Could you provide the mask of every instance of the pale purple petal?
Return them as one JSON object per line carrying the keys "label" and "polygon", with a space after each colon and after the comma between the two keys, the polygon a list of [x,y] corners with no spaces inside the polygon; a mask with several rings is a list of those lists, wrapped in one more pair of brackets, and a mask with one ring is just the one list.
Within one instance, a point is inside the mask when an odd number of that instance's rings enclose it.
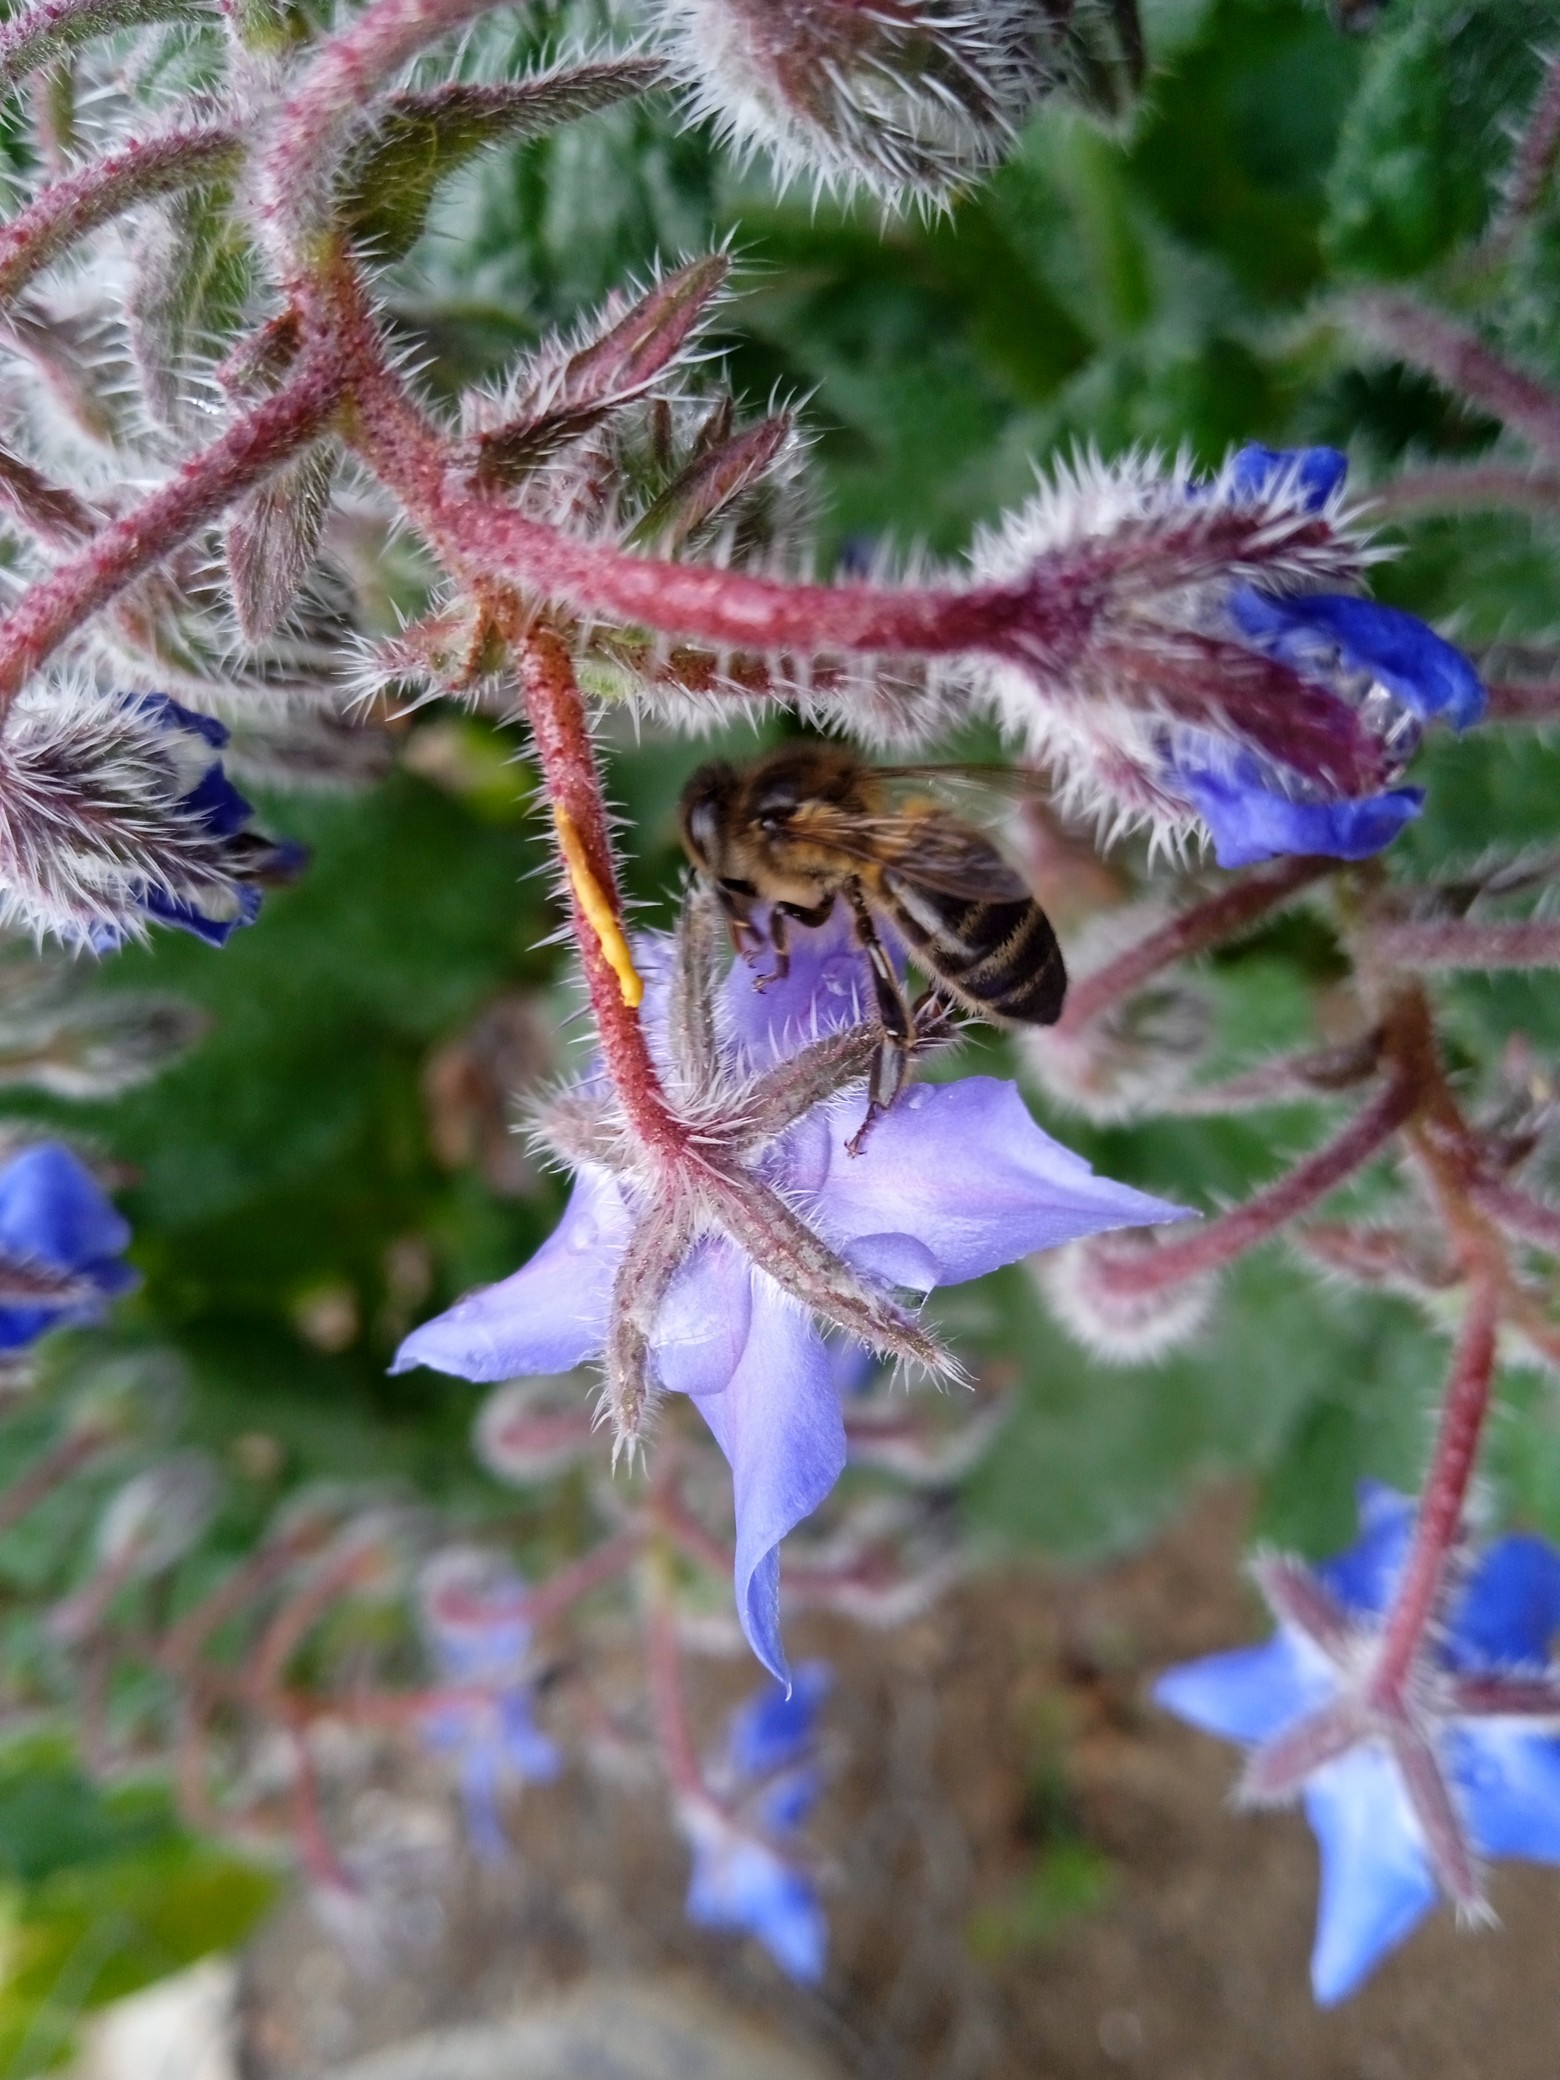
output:
{"label": "pale purple petal", "polygon": [[1403,1941],[1435,1903],[1437,1893],[1420,1832],[1396,1768],[1378,1749],[1361,1747],[1316,1773],[1305,1791],[1306,1812],[1321,1849],[1321,1879],[1316,1940],[1312,1958],[1312,1985],[1319,2004],[1333,2005],[1354,1991],[1389,1951]]}
{"label": "pale purple petal", "polygon": [[752,1283],[747,1259],[725,1238],[711,1238],[695,1246],[676,1277],[659,1311],[653,1345],[656,1375],[662,1388],[698,1396],[723,1392],[742,1359],[747,1344],[752,1315]]}
{"label": "pale purple petal", "polygon": [[736,1519],[735,1592],[740,1623],[757,1657],[781,1683],[789,1681],[779,1624],[779,1545],[784,1536],[828,1496],[846,1463],[846,1442],[838,1394],[826,1345],[810,1319],[761,1274],[752,1274],[750,1328],[741,1357],[724,1390],[700,1395],[697,1405],[732,1467]]}
{"label": "pale purple petal", "polygon": [[1034,1123],[1013,1083],[975,1076],[952,1084],[913,1086],[874,1126],[861,1156],[851,1157],[843,1144],[859,1123],[860,1101],[832,1108],[829,1168],[817,1194],[820,1225],[853,1262],[882,1276],[922,1290],[972,1279],[1031,1253],[1112,1229],[1191,1218],[1186,1210],[1101,1176]]}
{"label": "pale purple petal", "polygon": [[421,1365],[481,1383],[565,1371],[601,1350],[613,1277],[630,1232],[631,1216],[614,1179],[599,1170],[583,1170],[556,1231],[527,1264],[503,1281],[474,1291],[408,1336],[399,1348],[391,1371],[402,1372]]}
{"label": "pale purple petal", "polygon": [[771,949],[759,948],[752,962],[734,961],[725,986],[724,1001],[730,1035],[751,1061],[763,1066],[791,1054],[822,1033],[877,1017],[869,967],[855,940],[853,923],[841,904],[823,925],[810,929],[792,925],[789,935],[790,965],[785,979],[769,981],[775,962]]}
{"label": "pale purple petal", "polygon": [[1264,1742],[1295,1720],[1328,1702],[1338,1687],[1323,1657],[1282,1631],[1263,1644],[1222,1653],[1167,1670],[1153,1685],[1152,1695],[1159,1704],[1187,1722],[1213,1735],[1250,1744]]}

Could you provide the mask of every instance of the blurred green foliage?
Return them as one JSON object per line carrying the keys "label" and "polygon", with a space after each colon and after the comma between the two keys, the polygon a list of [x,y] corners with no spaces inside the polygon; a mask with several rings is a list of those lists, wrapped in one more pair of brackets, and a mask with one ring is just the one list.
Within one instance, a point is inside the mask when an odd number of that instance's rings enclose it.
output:
{"label": "blurred green foliage", "polygon": [[[1077,444],[1165,443],[1209,464],[1243,438],[1344,444],[1365,481],[1401,457],[1477,454],[1497,430],[1421,381],[1361,359],[1328,298],[1359,278],[1420,278],[1431,293],[1482,313],[1537,366],[1560,372],[1560,205],[1496,257],[1476,255],[1544,49],[1560,42],[1553,0],[1395,0],[1368,37],[1345,37],[1314,0],[1146,0],[1154,72],[1144,111],[1119,137],[1056,110],[1036,121],[992,180],[929,227],[773,193],[761,170],[738,176],[658,103],[620,107],[476,162],[436,196],[426,231],[388,279],[396,318],[444,391],[494,368],[623,278],[729,234],[746,268],[721,341],[747,398],[802,397],[815,439],[826,549],[885,536],[951,553],[1029,487],[1033,465]],[[207,1007],[216,1024],[203,1048],[147,1089],[86,1111],[35,1104],[123,1164],[142,1290],[96,1343],[180,1351],[191,1381],[182,1429],[230,1457],[235,1481],[222,1532],[236,1553],[288,1485],[321,1474],[379,1481],[504,1528],[531,1555],[566,1546],[578,1498],[516,1500],[475,1469],[467,1445],[473,1390],[424,1372],[390,1380],[383,1367],[408,1323],[519,1262],[550,1227],[560,1190],[498,1198],[469,1164],[445,1167],[430,1142],[428,1059],[503,991],[545,991],[550,1025],[568,1010],[541,836],[511,744],[465,722],[465,757],[354,798],[285,797],[266,805],[270,825],[311,845],[313,867],[222,954],[169,934],[105,968],[103,988],[170,987]],[[1407,1304],[1326,1289],[1274,1248],[1229,1281],[1214,1327],[1194,1351],[1136,1371],[1096,1366],[1056,1329],[1022,1270],[946,1297],[943,1311],[977,1349],[1023,1373],[1017,1414],[965,1497],[972,1526],[1011,1544],[1079,1557],[1139,1539],[1214,1472],[1257,1475],[1265,1530],[1313,1550],[1345,1534],[1359,1475],[1414,1482],[1444,1345]],[[0,1948],[12,1961],[0,2011],[0,2080],[19,2080],[57,2054],[69,2014],[236,1934],[267,1896],[264,1878],[182,1837],[159,1793],[89,1791],[64,1754],[0,1750]],[[1475,640],[1553,636],[1560,624],[1555,528],[1529,516],[1485,516],[1415,525],[1380,588]],[[1556,834],[1560,751],[1536,737],[1491,735],[1426,755],[1430,810],[1398,850],[1405,872]],[[1047,1122],[1113,1174],[1206,1207],[1245,1191],[1325,1130],[1321,1114],[1297,1110],[1102,1132]],[[1212,974],[1228,1064],[1312,1035],[1333,969],[1315,934],[1276,932],[1224,957]],[[708,748],[609,727],[610,784],[629,817],[633,887],[647,921],[667,921],[677,873],[672,811],[681,777]],[[1503,1512],[1560,1535],[1560,1436],[1550,1387],[1511,1373],[1488,1463]],[[1509,977],[1452,992],[1449,1030],[1472,1088],[1514,1032],[1560,1047],[1560,992]],[[1036,1941],[1104,1882],[1086,1850],[1063,1844],[991,1942]],[[483,44],[517,64],[593,12],[549,10]],[[0,1595],[14,1605],[30,1576],[28,1547],[0,1541]]]}

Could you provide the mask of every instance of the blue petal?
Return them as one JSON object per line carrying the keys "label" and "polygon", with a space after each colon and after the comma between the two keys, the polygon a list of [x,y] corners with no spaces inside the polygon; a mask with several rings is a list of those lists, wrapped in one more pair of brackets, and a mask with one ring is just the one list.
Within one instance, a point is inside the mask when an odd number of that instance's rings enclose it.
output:
{"label": "blue petal", "polygon": [[166,728],[175,728],[198,737],[214,748],[219,749],[228,744],[230,733],[226,726],[213,717],[191,710],[164,693],[148,692],[130,697],[130,704]]}
{"label": "blue petal", "polygon": [[1312,1776],[1305,1793],[1306,1812],[1322,1853],[1317,1932],[1311,1966],[1314,1994],[1319,2003],[1330,2007],[1353,1992],[1389,1951],[1405,1940],[1436,1901],[1437,1891],[1420,1834],[1395,1767],[1378,1750],[1361,1747]]}
{"label": "blue petal", "polygon": [[1337,1686],[1324,1660],[1282,1631],[1263,1644],[1219,1654],[1169,1669],[1156,1680],[1151,1693],[1157,1703],[1192,1725],[1220,1737],[1250,1744],[1262,1742],[1336,1695]]}
{"label": "blue petal", "polygon": [[1446,1659],[1457,1667],[1470,1667],[1547,1661],[1560,1624],[1560,1556],[1545,1540],[1529,1535],[1513,1535],[1498,1540],[1484,1551],[1456,1602],[1446,1647]]}
{"label": "blue petal", "polygon": [[1344,1551],[1315,1564],[1314,1572],[1340,1602],[1357,1612],[1378,1615],[1385,1611],[1405,1562],[1415,1520],[1414,1504],[1407,1498],[1375,1483],[1362,1483],[1360,1497],[1361,1538]]}
{"label": "blue petal", "polygon": [[1368,671],[1421,718],[1440,718],[1459,731],[1479,721],[1484,713],[1486,693],[1470,661],[1411,613],[1349,594],[1272,595],[1243,586],[1231,592],[1228,606],[1242,632],[1304,670],[1309,650],[1303,639],[1320,635],[1335,644],[1352,666]]}
{"label": "blue petal", "polygon": [[781,1837],[800,1828],[815,1806],[822,1789],[822,1776],[815,1767],[801,1767],[786,1772],[764,1789],[754,1804],[755,1816],[765,1833],[773,1837]]}
{"label": "blue petal", "polygon": [[811,1882],[759,1843],[733,1838],[716,1847],[697,1847],[686,1905],[687,1917],[700,1926],[742,1930],[758,1938],[793,1980],[814,1985],[823,1977],[828,1927]]}
{"label": "blue petal", "polygon": [[232,785],[220,763],[212,763],[195,787],[181,797],[181,806],[197,819],[205,831],[219,838],[232,836],[244,828],[254,813],[252,804]]}
{"label": "blue petal", "polygon": [[734,1711],[728,1723],[727,1752],[734,1767],[749,1780],[763,1777],[797,1760],[813,1737],[818,1711],[833,1682],[827,1663],[810,1661],[797,1669],[789,1694],[779,1685],[768,1686]]}
{"label": "blue petal", "polygon": [[261,906],[261,890],[253,885],[234,883],[228,893],[233,908],[230,916],[213,915],[188,902],[177,900],[155,886],[144,891],[140,898],[140,905],[147,915],[184,930],[216,947],[224,946],[234,930],[254,923]]}
{"label": "blue petal", "polygon": [[60,1270],[77,1271],[124,1252],[131,1240],[131,1230],[81,1161],[60,1145],[47,1142],[22,1152],[0,1171],[0,1249],[20,1258],[32,1257]]}
{"label": "blue petal", "polygon": [[1014,1084],[970,1076],[952,1084],[914,1086],[876,1123],[861,1156],[850,1156],[844,1142],[860,1118],[860,1098],[832,1108],[828,1171],[817,1193],[820,1226],[854,1263],[900,1284],[921,1288],[969,1280],[1034,1252],[1107,1230],[1187,1219],[1188,1211],[1096,1174],[1085,1161],[1043,1132],[1031,1118]]}
{"label": "blue petal", "polygon": [[1237,498],[1250,501],[1260,500],[1281,484],[1306,511],[1316,512],[1326,505],[1343,482],[1349,466],[1347,457],[1338,450],[1322,446],[1296,450],[1274,450],[1257,443],[1246,444],[1232,457],[1228,467],[1231,487]]}
{"label": "blue petal", "polygon": [[725,1391],[747,1347],[752,1315],[752,1291],[749,1262],[726,1238],[712,1238],[697,1245],[679,1269],[658,1313],[652,1345],[656,1376],[663,1389],[698,1396]]}
{"label": "blue petal", "polygon": [[1461,1804],[1477,1849],[1486,1856],[1514,1856],[1547,1863],[1560,1863],[1560,1740],[1514,1720],[1465,1721],[1444,1736],[1444,1750],[1461,1795]]}
{"label": "blue petal", "polygon": [[1171,768],[1174,781],[1185,793],[1210,831],[1218,864],[1229,869],[1291,855],[1314,855],[1351,860],[1367,859],[1384,849],[1419,812],[1425,799],[1421,789],[1406,787],[1355,800],[1300,803],[1265,785],[1254,762],[1238,756],[1227,770],[1213,770],[1176,759]]}
{"label": "blue petal", "polygon": [[505,1281],[476,1290],[405,1338],[390,1369],[398,1373],[420,1365],[475,1381],[491,1382],[568,1370],[602,1348],[613,1278],[631,1227],[630,1213],[614,1181],[604,1172],[586,1169],[581,1175],[557,1229],[532,1259]]}
{"label": "blue petal", "polygon": [[779,1623],[779,1543],[832,1490],[846,1462],[845,1433],[827,1350],[809,1318],[760,1273],[752,1274],[751,1323],[740,1361],[723,1391],[702,1395],[696,1403],[732,1468],[737,1532],[734,1577],[737,1611],[745,1634],[759,1660],[783,1685],[789,1681]]}

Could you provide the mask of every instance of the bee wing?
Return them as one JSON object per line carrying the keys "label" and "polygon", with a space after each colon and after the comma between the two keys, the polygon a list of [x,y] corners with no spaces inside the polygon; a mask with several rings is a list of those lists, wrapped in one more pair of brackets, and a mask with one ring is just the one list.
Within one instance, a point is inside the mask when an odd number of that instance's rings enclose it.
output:
{"label": "bee wing", "polygon": [[890,869],[906,883],[972,901],[1009,902],[1031,900],[1030,888],[983,833],[939,811],[911,811],[868,818],[852,817],[827,805],[811,804],[794,820],[793,831],[863,864]]}

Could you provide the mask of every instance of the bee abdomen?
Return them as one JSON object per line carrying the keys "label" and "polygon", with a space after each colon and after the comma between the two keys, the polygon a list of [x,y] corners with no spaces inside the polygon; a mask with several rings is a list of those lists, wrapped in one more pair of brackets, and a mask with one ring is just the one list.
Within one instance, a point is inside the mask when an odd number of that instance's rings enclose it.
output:
{"label": "bee abdomen", "polygon": [[1059,1017],[1065,997],[1066,977],[1061,949],[1047,916],[1031,897],[1008,900],[973,899],[919,886],[910,888],[899,875],[888,877],[894,920],[921,965],[972,1005],[1001,1020],[1049,1025]]}

